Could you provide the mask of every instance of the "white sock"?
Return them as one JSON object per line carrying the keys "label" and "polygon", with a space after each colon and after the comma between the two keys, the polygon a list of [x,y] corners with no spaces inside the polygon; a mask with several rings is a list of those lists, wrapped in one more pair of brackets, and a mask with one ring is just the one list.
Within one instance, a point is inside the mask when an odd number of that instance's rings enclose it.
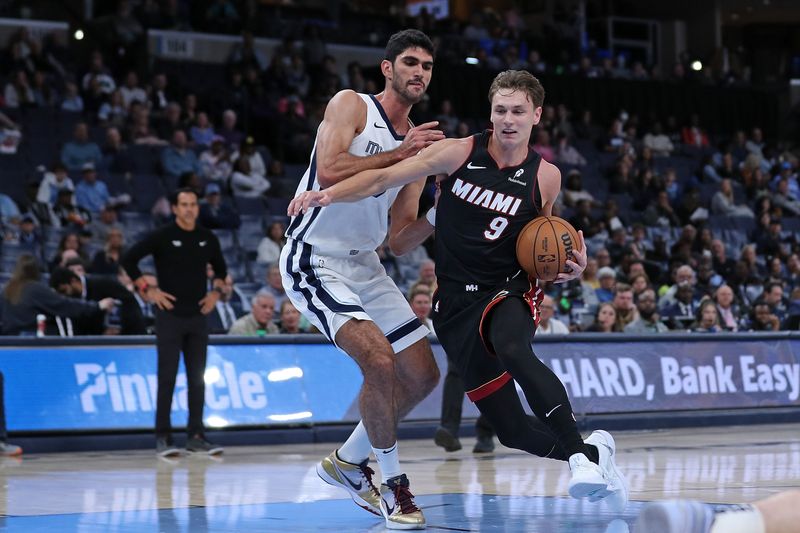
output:
{"label": "white sock", "polygon": [[354,430],[345,442],[337,451],[339,459],[352,464],[359,464],[368,458],[372,448],[362,420]]}
{"label": "white sock", "polygon": [[757,508],[753,507],[748,509],[739,510],[717,513],[709,533],[765,533],[765,527],[763,518],[760,512]]}
{"label": "white sock", "polygon": [[403,472],[400,466],[399,461],[398,446],[396,441],[392,447],[386,449],[372,448],[381,471],[381,477],[383,484],[389,479],[401,475]]}

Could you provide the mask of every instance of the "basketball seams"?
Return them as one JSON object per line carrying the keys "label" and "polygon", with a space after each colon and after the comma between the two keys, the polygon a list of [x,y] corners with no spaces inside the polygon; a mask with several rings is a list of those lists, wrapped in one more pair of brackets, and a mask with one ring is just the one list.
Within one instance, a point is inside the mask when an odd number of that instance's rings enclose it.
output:
{"label": "basketball seams", "polygon": [[534,236],[530,250],[533,268],[537,279],[541,278],[540,277],[538,267],[538,263],[536,259],[536,254],[537,244],[539,241],[539,233],[544,224],[540,222],[536,228],[536,232]]}
{"label": "basketball seams", "polygon": [[557,232],[554,224],[550,217],[546,217],[546,221],[550,226],[552,233],[554,241],[554,245],[557,255],[557,260],[556,262],[557,268],[556,278],[561,271],[561,244],[560,239]]}

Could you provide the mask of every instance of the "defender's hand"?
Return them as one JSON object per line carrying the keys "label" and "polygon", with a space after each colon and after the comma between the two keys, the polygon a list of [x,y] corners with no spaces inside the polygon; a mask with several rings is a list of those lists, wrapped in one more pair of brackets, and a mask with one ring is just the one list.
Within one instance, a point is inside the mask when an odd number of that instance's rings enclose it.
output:
{"label": "defender's hand", "polygon": [[308,191],[300,194],[291,201],[287,209],[287,214],[290,216],[296,216],[300,214],[305,214],[310,208],[330,205],[331,199],[326,191]]}

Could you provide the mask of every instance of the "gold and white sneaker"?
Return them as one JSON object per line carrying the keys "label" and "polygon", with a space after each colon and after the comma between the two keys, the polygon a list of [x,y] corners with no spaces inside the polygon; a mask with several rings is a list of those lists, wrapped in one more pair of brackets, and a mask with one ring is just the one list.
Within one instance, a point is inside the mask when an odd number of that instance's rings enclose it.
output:
{"label": "gold and white sneaker", "polygon": [[381,497],[377,487],[373,484],[372,479],[374,472],[368,465],[368,459],[359,464],[353,464],[339,459],[336,450],[316,465],[317,474],[324,481],[333,486],[339,487],[347,491],[358,506],[375,515],[382,516]]}
{"label": "gold and white sneaker", "polygon": [[414,503],[414,497],[409,488],[409,482],[405,473],[391,478],[381,485],[380,489],[381,501],[381,510],[386,522],[386,529],[410,530],[426,528],[426,522],[423,513]]}

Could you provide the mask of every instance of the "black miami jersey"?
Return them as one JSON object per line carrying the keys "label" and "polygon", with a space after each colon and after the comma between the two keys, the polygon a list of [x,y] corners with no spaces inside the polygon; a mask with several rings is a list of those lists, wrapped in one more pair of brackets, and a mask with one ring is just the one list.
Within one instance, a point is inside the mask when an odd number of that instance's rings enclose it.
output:
{"label": "black miami jersey", "polygon": [[530,149],[527,158],[519,165],[500,169],[487,150],[492,132],[488,130],[474,136],[472,151],[464,164],[440,183],[441,189],[436,218],[436,272],[439,285],[477,292],[502,285],[521,270],[516,257],[516,244],[519,233],[541,210],[542,202],[537,175],[542,156]]}

